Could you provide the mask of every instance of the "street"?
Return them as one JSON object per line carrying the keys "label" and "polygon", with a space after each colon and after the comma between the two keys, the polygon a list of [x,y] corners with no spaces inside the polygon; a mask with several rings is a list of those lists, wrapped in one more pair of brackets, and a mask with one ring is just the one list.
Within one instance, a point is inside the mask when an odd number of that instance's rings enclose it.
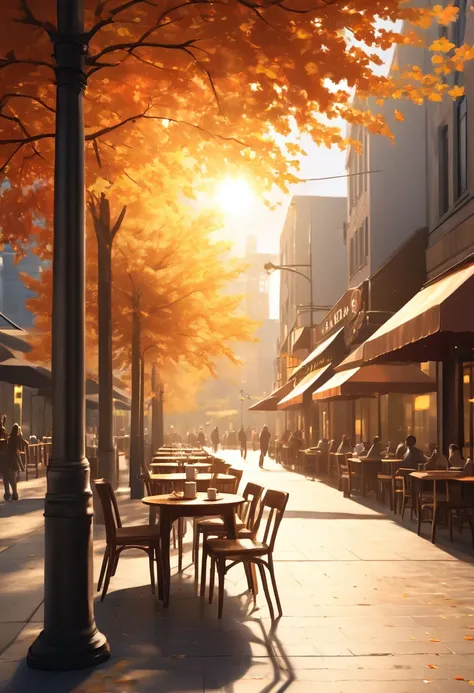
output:
{"label": "street", "polygon": [[[0,597],[0,690],[12,692],[85,693],[169,691],[189,692],[214,691],[230,693],[322,692],[327,693],[413,693],[424,690],[446,693],[474,684],[474,631],[473,554],[464,550],[467,543],[450,548],[436,546],[397,523],[390,514],[376,511],[374,503],[344,498],[336,489],[285,470],[267,458],[264,471],[258,469],[258,452],[249,452],[247,463],[241,462],[238,451],[224,451],[223,456],[237,466],[245,466],[244,483],[249,480],[289,492],[290,499],[276,544],[276,570],[284,614],[280,622],[272,629],[263,593],[259,593],[256,608],[247,593],[244,572],[239,566],[227,575],[223,621],[217,620],[217,603],[202,602],[195,594],[194,572],[190,562],[191,525],[185,538],[184,573],[176,575],[176,550],[172,556],[171,604],[167,611],[151,597],[147,560],[141,552],[125,552],[104,603],[96,600],[96,623],[109,639],[113,656],[107,664],[94,670],[64,674],[29,671],[23,662],[28,647],[40,631],[42,615],[42,495],[46,486],[43,478],[20,484],[21,500],[16,504],[0,503],[0,570],[2,587]],[[127,501],[125,491],[119,495],[123,524],[145,522],[148,514],[140,501]],[[95,526],[95,583],[104,549],[104,528]]]}

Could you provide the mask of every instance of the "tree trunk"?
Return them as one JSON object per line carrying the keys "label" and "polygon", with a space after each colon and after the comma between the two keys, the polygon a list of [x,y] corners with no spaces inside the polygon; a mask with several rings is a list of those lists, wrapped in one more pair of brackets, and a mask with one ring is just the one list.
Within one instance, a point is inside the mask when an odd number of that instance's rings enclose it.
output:
{"label": "tree trunk", "polygon": [[95,223],[98,246],[98,350],[99,372],[99,407],[98,450],[99,476],[108,479],[115,489],[117,484],[113,437],[113,382],[112,347],[112,242],[110,219],[110,208],[108,200],[102,195],[100,203],[99,223]]}
{"label": "tree trunk", "polygon": [[140,344],[141,340],[140,329],[140,298],[139,294],[135,294],[133,298],[132,341],[131,370],[132,389],[131,394],[131,418],[130,441],[130,498],[135,499],[143,497],[143,484],[139,477],[141,472],[140,445]]}
{"label": "tree trunk", "polygon": [[152,403],[152,413],[151,436],[152,454],[160,448],[163,444],[163,417],[162,394],[162,386],[158,379],[156,365],[153,365],[152,376],[152,390],[153,394]]}
{"label": "tree trunk", "polygon": [[140,457],[144,464],[146,460],[146,445],[144,431],[145,402],[145,380],[144,357],[142,356],[140,363],[140,423],[139,427],[140,443]]}

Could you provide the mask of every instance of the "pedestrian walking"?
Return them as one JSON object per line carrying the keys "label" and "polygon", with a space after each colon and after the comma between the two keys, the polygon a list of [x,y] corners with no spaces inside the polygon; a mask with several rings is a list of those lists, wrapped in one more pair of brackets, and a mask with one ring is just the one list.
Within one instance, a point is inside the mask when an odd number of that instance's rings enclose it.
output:
{"label": "pedestrian walking", "polygon": [[206,439],[204,431],[202,426],[201,426],[198,433],[197,439],[198,443],[201,448],[205,446],[206,442]]}
{"label": "pedestrian walking", "polygon": [[211,435],[211,440],[213,452],[216,453],[218,449],[220,438],[219,430],[217,426],[212,430]]}
{"label": "pedestrian walking", "polygon": [[240,451],[241,457],[245,460],[246,460],[247,454],[247,435],[243,427],[241,427],[240,431],[239,429],[238,437],[240,445]]}
{"label": "pedestrian walking", "polygon": [[18,424],[14,424],[11,432],[7,439],[2,441],[1,454],[1,468],[4,486],[4,501],[18,501],[18,492],[17,485],[18,473],[24,468],[20,456],[20,447],[22,440],[21,430]]}
{"label": "pedestrian walking", "polygon": [[266,425],[264,425],[260,434],[259,438],[260,446],[260,450],[259,467],[263,468],[264,459],[268,452],[269,443],[271,435]]}

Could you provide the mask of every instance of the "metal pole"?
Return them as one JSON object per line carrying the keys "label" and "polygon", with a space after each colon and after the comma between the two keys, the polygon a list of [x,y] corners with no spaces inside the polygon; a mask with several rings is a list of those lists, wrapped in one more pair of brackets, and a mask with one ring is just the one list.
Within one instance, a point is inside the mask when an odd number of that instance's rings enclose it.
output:
{"label": "metal pole", "polygon": [[152,455],[161,447],[160,438],[159,406],[158,396],[159,398],[156,364],[153,364],[151,380],[152,390],[152,404],[151,427],[151,435]]}
{"label": "metal pole", "polygon": [[140,451],[141,447],[140,438],[140,345],[141,341],[140,328],[140,295],[136,294],[133,298],[132,333],[131,379],[132,383],[131,419],[130,438],[130,498],[137,499],[143,497],[143,484],[139,478],[141,471],[141,466]]}
{"label": "metal pole", "polygon": [[97,629],[94,618],[92,571],[92,526],[93,512],[89,464],[85,456],[85,373],[84,358],[85,308],[84,147],[83,96],[86,84],[84,72],[84,0],[57,0],[58,31],[54,48],[57,87],[56,122],[52,350],[53,400],[53,439],[52,454],[47,471],[47,489],[45,501],[45,552],[44,629],[28,651],[28,665],[33,668],[48,670],[70,670],[88,667],[105,661],[110,655],[107,639]]}

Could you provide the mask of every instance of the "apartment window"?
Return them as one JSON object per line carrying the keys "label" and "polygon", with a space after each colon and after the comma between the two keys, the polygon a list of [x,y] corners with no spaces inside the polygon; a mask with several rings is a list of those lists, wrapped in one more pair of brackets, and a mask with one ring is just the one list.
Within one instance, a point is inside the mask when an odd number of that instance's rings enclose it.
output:
{"label": "apartment window", "polygon": [[466,10],[467,0],[456,0],[455,5],[459,9],[458,13],[458,17],[456,22],[454,26],[454,34],[453,38],[456,45],[458,48],[464,44],[466,27]]}
{"label": "apartment window", "polygon": [[449,136],[448,125],[443,125],[439,131],[439,212],[441,216],[449,210]]}
{"label": "apartment window", "polygon": [[349,264],[350,272],[350,277],[354,276],[362,268],[367,265],[368,257],[368,250],[369,246],[368,241],[368,219],[366,218],[361,226],[354,233],[350,240],[350,260]]}
{"label": "apartment window", "polygon": [[467,104],[465,95],[455,103],[455,173],[456,197],[459,198],[467,189]]}

